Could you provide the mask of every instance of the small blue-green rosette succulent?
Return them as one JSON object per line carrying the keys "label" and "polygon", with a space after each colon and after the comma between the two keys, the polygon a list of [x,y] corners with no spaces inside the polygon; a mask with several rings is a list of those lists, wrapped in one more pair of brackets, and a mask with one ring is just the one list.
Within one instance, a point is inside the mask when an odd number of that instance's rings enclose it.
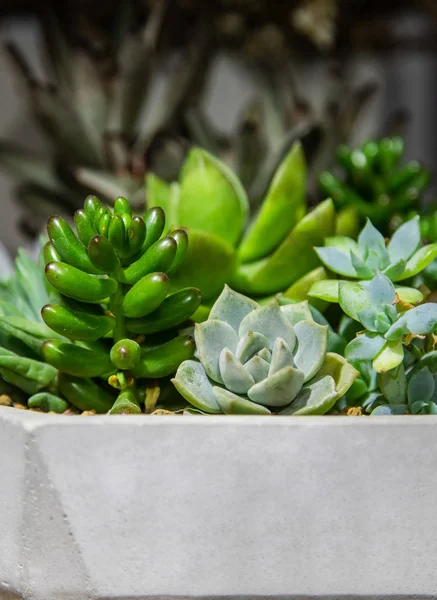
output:
{"label": "small blue-green rosette succulent", "polygon": [[280,307],[276,299],[262,306],[226,286],[211,310],[208,320],[195,326],[195,337],[198,360],[187,360],[180,365],[173,382],[180,394],[194,407],[204,413],[247,414],[267,415],[273,413],[285,415],[321,415],[329,411],[335,403],[349,388],[359,373],[342,356],[327,352],[328,328],[313,321],[307,302],[292,304]]}

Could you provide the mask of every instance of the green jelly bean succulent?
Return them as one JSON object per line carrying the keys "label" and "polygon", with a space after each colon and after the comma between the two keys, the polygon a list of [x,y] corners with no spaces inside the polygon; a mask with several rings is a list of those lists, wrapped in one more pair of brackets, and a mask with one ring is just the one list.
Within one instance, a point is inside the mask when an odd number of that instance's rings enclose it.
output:
{"label": "green jelly bean succulent", "polygon": [[399,300],[394,286],[388,277],[379,272],[372,280],[359,282],[341,281],[339,285],[339,303],[345,314],[362,325],[363,331],[346,346],[345,357],[351,362],[372,361],[372,368],[379,373],[384,373],[397,367],[404,361],[405,347],[409,345],[415,337],[428,335],[433,333],[437,326],[437,304],[427,303],[414,307]]}
{"label": "green jelly bean succulent", "polygon": [[324,193],[331,197],[340,211],[339,223],[343,220],[342,212],[346,211],[350,218],[352,208],[358,218],[357,223],[368,217],[386,235],[391,235],[413,210],[421,211],[422,193],[428,188],[430,181],[430,173],[417,160],[401,165],[405,149],[403,138],[395,137],[364,143],[360,148],[353,148],[343,145],[338,148],[336,157],[338,164],[344,171],[344,176],[341,178],[331,172],[323,172],[320,177],[320,186]]}
{"label": "green jelly bean succulent", "polygon": [[[5,286],[11,293],[11,299],[2,301],[4,316],[0,320],[2,369],[0,373],[4,380],[30,395],[29,406],[47,410],[64,410],[67,402],[82,411],[93,410],[99,413],[141,413],[147,380],[164,378],[174,374],[180,363],[194,355],[194,339],[189,335],[179,335],[177,330],[197,309],[202,298],[197,288],[185,288],[171,294],[170,279],[183,260],[188,244],[187,232],[179,230],[162,237],[166,218],[161,208],[151,208],[144,218],[133,216],[128,202],[123,198],[117,198],[112,212],[91,195],[86,199],[84,207],[75,213],[76,235],[68,223],[59,217],[51,217],[47,227],[49,238],[43,252],[46,280],[23,254],[18,257],[16,277]],[[14,316],[15,304],[24,307],[23,315]],[[30,278],[27,282],[22,272]]]}
{"label": "green jelly bean succulent", "polygon": [[[204,150],[197,148],[192,149],[183,165],[179,182],[168,185],[152,174],[147,180],[147,200],[149,204],[162,206],[168,216],[169,226],[186,227],[191,235],[185,263],[173,279],[173,285],[195,285],[201,289],[206,305],[211,306],[226,282],[238,291],[254,297],[261,297],[287,291],[294,284],[293,296],[297,299],[306,297],[306,292],[313,281],[327,277],[323,269],[313,272],[321,264],[312,247],[323,244],[325,237],[334,235],[336,218],[332,201],[327,200],[308,213],[306,206],[306,166],[301,144],[297,142],[281,163],[272,180],[258,212],[251,216],[246,192],[235,174],[222,162]],[[300,280],[311,272],[310,281]],[[208,310],[203,310],[200,320],[207,315]]]}
{"label": "green jelly bean succulent", "polygon": [[350,387],[358,373],[345,359],[334,353],[327,353],[328,327],[316,323],[306,302],[280,306],[275,299],[262,306],[226,286],[222,293],[213,306],[207,321],[195,325],[195,336],[198,360],[187,360],[180,365],[173,382],[178,391],[193,406],[203,413],[252,414],[267,415],[273,412],[285,415],[310,415],[325,414]]}
{"label": "green jelly bean succulent", "polygon": [[[426,268],[437,256],[437,243],[421,246],[420,222],[419,217],[415,217],[402,225],[394,234],[387,244],[383,236],[373,225],[369,219],[359,235],[357,242],[345,236],[337,236],[326,239],[324,247],[319,247],[315,249],[321,261],[327,269],[341,276],[349,279],[370,280],[380,271],[393,282],[400,282],[411,278]],[[331,302],[338,302],[339,290],[339,280],[331,280],[315,281],[309,292],[309,297],[321,299]],[[412,303],[419,303],[423,298],[421,292],[416,289],[409,287],[398,286],[396,290],[400,299]]]}

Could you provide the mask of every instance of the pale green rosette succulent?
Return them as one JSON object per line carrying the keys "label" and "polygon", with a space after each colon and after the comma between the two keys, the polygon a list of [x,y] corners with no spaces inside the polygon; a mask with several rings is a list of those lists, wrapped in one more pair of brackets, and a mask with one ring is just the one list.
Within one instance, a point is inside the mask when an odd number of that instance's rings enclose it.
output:
{"label": "pale green rosette succulent", "polygon": [[341,356],[327,351],[328,327],[317,324],[312,318],[307,302],[281,306],[274,300],[262,306],[226,286],[214,305],[207,321],[195,325],[195,337],[198,361],[188,360],[180,365],[173,382],[180,394],[194,407],[204,413],[246,414],[263,415],[274,413],[285,415],[321,415],[329,411],[335,403],[349,388],[359,373]]}

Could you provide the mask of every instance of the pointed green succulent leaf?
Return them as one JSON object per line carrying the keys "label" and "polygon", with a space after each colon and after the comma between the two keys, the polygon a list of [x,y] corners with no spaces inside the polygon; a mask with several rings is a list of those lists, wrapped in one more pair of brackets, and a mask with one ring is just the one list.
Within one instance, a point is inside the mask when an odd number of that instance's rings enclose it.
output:
{"label": "pointed green succulent leaf", "polygon": [[378,256],[381,263],[381,268],[383,268],[389,263],[389,254],[385,244],[385,240],[383,236],[374,226],[368,218],[365,227],[363,228],[358,237],[358,244],[362,254],[366,251],[372,250]]}
{"label": "pointed green succulent leaf", "polygon": [[370,267],[368,261],[362,260],[364,259],[352,250],[350,253],[351,262],[356,273],[359,278],[364,279],[368,279],[372,278],[375,274],[375,270]]}
{"label": "pointed green succulent leaf", "polygon": [[326,376],[305,386],[301,390],[290,406],[284,410],[279,414],[286,415],[304,416],[313,415],[321,415],[326,413],[334,405],[337,394],[334,379],[329,376]]}
{"label": "pointed green succulent leaf", "polygon": [[437,374],[437,351],[434,350],[421,357],[419,361],[416,363],[408,374],[409,379],[418,371],[425,367],[429,369],[432,374]]}
{"label": "pointed green succulent leaf", "polygon": [[308,294],[309,298],[316,298],[324,300],[330,302],[335,303],[339,302],[339,280],[328,280],[320,281],[313,284]]}
{"label": "pointed green succulent leaf", "polygon": [[281,407],[290,403],[296,396],[299,392],[304,382],[304,373],[298,369],[289,366],[283,368],[267,378],[255,384],[248,392],[249,399],[256,403],[264,406],[277,407]]}
{"label": "pointed green succulent leaf", "polygon": [[269,258],[254,263],[238,266],[235,280],[237,288],[246,293],[256,294],[261,296],[280,292],[287,288],[304,275],[319,265],[317,254],[313,250],[314,246],[323,245],[325,237],[330,235],[334,232],[335,224],[335,213],[333,204],[331,200],[325,200],[312,211],[302,218],[286,238]]}
{"label": "pointed green succulent leaf", "polygon": [[408,398],[408,402],[410,406],[417,402],[422,402],[427,403],[431,400],[434,393],[435,385],[434,379],[428,367],[424,367],[415,373],[411,378],[408,384],[407,394]]}
{"label": "pointed green succulent leaf", "polygon": [[188,287],[195,287],[201,290],[203,299],[207,301],[216,297],[221,291],[225,283],[231,280],[235,271],[236,258],[234,249],[222,238],[204,231],[190,229],[188,232],[189,244],[182,264],[171,277],[170,282],[171,289],[176,291]]}
{"label": "pointed green succulent leaf", "polygon": [[398,367],[378,375],[378,385],[385,398],[389,404],[394,404],[405,403],[407,398],[407,381],[403,364],[401,363]]}
{"label": "pointed green succulent leaf", "polygon": [[383,336],[377,333],[363,333],[350,342],[346,347],[345,354],[347,360],[354,362],[358,362],[372,360],[376,357],[385,345],[386,341]]}
{"label": "pointed green succulent leaf", "polygon": [[396,292],[395,287],[388,277],[381,273],[377,273],[370,281],[365,281],[361,282],[362,286],[366,289],[369,294],[369,297],[372,304],[377,305],[391,304],[395,301]]}
{"label": "pointed green succulent leaf", "polygon": [[265,407],[238,396],[229,391],[219,387],[214,387],[213,390],[215,398],[223,413],[231,415],[232,414],[259,415],[267,415],[271,414],[269,409]]}
{"label": "pointed green succulent leaf", "polygon": [[197,349],[197,353],[208,376],[214,381],[219,383],[223,383],[219,366],[219,360],[220,354],[223,348],[229,348],[231,352],[235,352],[237,347],[238,339],[236,332],[230,325],[224,322],[216,320],[209,320],[199,324],[195,324],[195,340]]}
{"label": "pointed green succulent leaf", "polygon": [[255,383],[254,379],[250,373],[228,348],[224,348],[220,354],[219,361],[220,373],[224,384],[228,390],[237,394],[246,394],[251,386]]}
{"label": "pointed green succulent leaf", "polygon": [[352,260],[350,254],[346,254],[334,247],[315,247],[314,249],[322,263],[333,272],[348,277],[356,278],[359,277],[352,263]]}
{"label": "pointed green succulent leaf", "polygon": [[[323,267],[317,267],[301,277],[287,289],[283,294],[284,298],[289,298],[296,302],[299,302],[308,299],[309,293],[313,285],[317,283],[328,279],[328,275],[326,271]],[[323,310],[325,306],[325,302],[320,302],[314,298],[312,302],[319,310]]]}
{"label": "pointed green succulent leaf", "polygon": [[325,358],[327,348],[328,330],[328,326],[323,326],[311,321],[301,321],[294,327],[298,343],[297,352],[294,357],[294,361],[297,367],[304,372],[305,378],[305,382],[313,378],[320,368]]}
{"label": "pointed green succulent leaf", "polygon": [[425,335],[434,331],[437,327],[437,305],[433,303],[426,303],[411,309],[403,313],[395,323],[389,329],[385,336],[387,340],[397,340],[405,334]]}
{"label": "pointed green succulent leaf", "polygon": [[246,194],[240,182],[234,173],[222,162],[204,150],[197,148],[192,148],[182,170],[180,184],[180,197],[178,211],[179,225],[202,230],[219,236],[234,247],[240,238],[246,222],[249,207]]}
{"label": "pointed green succulent leaf", "polygon": [[303,321],[312,321],[313,319],[312,314],[307,301],[303,301],[298,303],[281,306],[281,310],[285,315],[291,324],[291,325],[295,326],[298,322]]}
{"label": "pointed green succulent leaf", "polygon": [[277,170],[271,184],[259,213],[254,220],[243,239],[238,250],[239,259],[243,262],[247,262],[257,260],[272,252],[304,215],[306,207],[305,197],[306,193],[306,167],[304,154],[300,142],[296,142]]}
{"label": "pointed green succulent leaf", "polygon": [[277,338],[274,344],[272,351],[272,356],[268,376],[272,375],[283,368],[287,366],[296,367],[292,352],[286,343],[282,338]]}
{"label": "pointed green succulent leaf", "polygon": [[214,304],[209,315],[209,319],[216,319],[228,323],[237,332],[238,332],[241,322],[246,315],[261,307],[255,301],[234,291],[227,285],[225,285],[223,290],[219,297]]}
{"label": "pointed green succulent leaf", "polygon": [[220,413],[221,409],[216,400],[213,390],[213,386],[207,376],[201,363],[191,360],[187,360],[180,365],[172,382],[180,394],[191,404],[197,408],[207,413]]}
{"label": "pointed green succulent leaf", "polygon": [[363,309],[371,304],[370,294],[369,293],[362,283],[346,281],[339,281],[339,292],[338,296],[340,305],[344,313],[356,321],[359,321],[358,313]]}
{"label": "pointed green succulent leaf", "polygon": [[255,355],[244,365],[246,369],[252,376],[256,384],[268,377],[270,366],[270,362],[258,355]]}
{"label": "pointed green succulent leaf", "polygon": [[373,369],[378,373],[384,373],[395,368],[403,362],[404,352],[402,341],[389,341],[375,358],[372,363]]}
{"label": "pointed green succulent leaf", "polygon": [[407,279],[417,274],[427,267],[437,256],[437,243],[433,243],[421,248],[409,259],[403,272],[399,276],[393,277],[393,281],[399,281]]}
{"label": "pointed green succulent leaf", "polygon": [[335,382],[336,396],[333,403],[343,396],[349,389],[355,380],[360,375],[359,371],[352,366],[344,357],[336,353],[328,352],[322,365],[316,376],[317,380],[328,375],[332,377]]}
{"label": "pointed green succulent leaf", "polygon": [[358,253],[359,249],[358,243],[354,240],[348,237],[344,236],[339,236],[335,236],[327,237],[324,245],[327,247],[331,247],[335,248],[344,254],[348,256],[350,255],[351,251]]}
{"label": "pointed green succulent leaf", "polygon": [[382,271],[387,277],[393,281],[397,281],[405,270],[406,264],[405,260],[399,259],[398,261],[391,264],[386,268]]}
{"label": "pointed green succulent leaf", "polygon": [[266,337],[262,334],[254,331],[249,330],[246,334],[241,337],[238,342],[235,355],[242,363],[245,363],[258,352],[264,348],[268,346],[268,341]]}
{"label": "pointed green succulent leaf", "polygon": [[295,345],[296,337],[293,328],[287,318],[283,313],[276,300],[273,300],[266,305],[248,314],[242,321],[240,325],[239,332],[240,338],[250,331],[254,331],[263,334],[268,340],[268,349],[272,349],[276,339],[279,337],[283,338],[292,351]]}
{"label": "pointed green succulent leaf", "polygon": [[412,256],[419,246],[421,238],[419,224],[420,218],[417,216],[400,226],[392,237],[388,245],[388,250],[390,257],[390,262],[394,263],[402,259],[406,261]]}

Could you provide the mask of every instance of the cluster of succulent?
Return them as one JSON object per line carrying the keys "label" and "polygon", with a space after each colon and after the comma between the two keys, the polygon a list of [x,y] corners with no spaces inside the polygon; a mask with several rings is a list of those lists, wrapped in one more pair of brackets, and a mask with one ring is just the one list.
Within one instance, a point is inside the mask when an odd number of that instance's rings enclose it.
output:
{"label": "cluster of succulent", "polygon": [[[237,177],[226,165],[203,149],[192,148],[183,166],[178,183],[167,184],[152,174],[147,178],[147,197],[149,204],[161,206],[167,214],[169,226],[185,227],[189,231],[190,243],[185,262],[175,275],[177,285],[194,285],[201,290],[204,300],[203,319],[226,283],[239,292],[260,298],[279,293],[292,294],[295,300],[300,293],[302,301],[311,282],[325,275],[313,247],[318,245],[335,232],[335,214],[332,201],[328,199],[307,214],[306,201],[306,163],[300,142],[296,142],[275,173],[259,210],[252,217],[246,192]],[[319,271],[312,274],[309,281],[305,280],[306,275],[319,267]]]}
{"label": "cluster of succulent", "polygon": [[375,141],[365,142],[361,147],[353,148],[346,145],[339,146],[336,153],[337,162],[343,171],[343,177],[337,176],[334,172],[326,171],[320,175],[320,186],[324,193],[331,197],[339,210],[343,210],[345,226],[349,232],[352,226],[349,221],[355,217],[358,221],[368,218],[386,235],[391,235],[412,212],[423,210],[423,195],[429,186],[431,175],[418,161],[412,161],[406,164],[402,164],[405,149],[404,140],[399,136]]}
{"label": "cluster of succulent", "polygon": [[49,239],[42,252],[46,281],[42,277],[42,270],[36,267],[22,254],[18,258],[16,276],[3,286],[9,291],[1,303],[3,314],[0,324],[2,335],[1,378],[7,383],[30,395],[29,406],[57,412],[65,410],[67,403],[80,411],[93,410],[99,413],[140,413],[143,407],[150,412],[157,400],[156,393],[152,394],[154,404],[148,399],[146,382],[172,375],[182,360],[193,357],[194,341],[189,334],[179,334],[178,329],[198,307],[201,299],[199,289],[187,288],[171,291],[171,276],[183,260],[188,242],[186,231],[176,230],[164,237],[165,217],[160,207],[152,208],[143,217],[133,216],[129,203],[122,197],[116,199],[113,212],[92,195],[75,214],[76,234],[65,220],[59,217],[50,218],[47,228]]}
{"label": "cluster of succulent", "polygon": [[[319,247],[315,249],[322,263],[327,269],[343,278],[362,280],[369,280],[379,273],[383,274],[393,282],[400,282],[411,279],[432,263],[437,256],[437,243],[421,245],[420,217],[414,217],[399,227],[387,244],[384,237],[374,226],[369,219],[358,236],[357,241],[345,236],[337,236],[326,238],[324,247]],[[339,288],[341,280],[334,279],[315,282],[309,292],[309,296],[331,302],[339,302]],[[420,291],[412,287],[398,286],[396,290],[398,297],[402,300],[414,303],[420,302],[423,298]]]}
{"label": "cluster of succulent", "polygon": [[337,354],[327,352],[328,328],[315,322],[306,302],[280,306],[275,299],[262,306],[226,287],[212,308],[208,320],[195,326],[196,355],[198,360],[186,360],[180,365],[173,381],[177,389],[186,400],[202,413],[247,414],[267,415],[273,412],[285,415],[318,415],[327,413],[339,398],[348,390],[358,373],[345,359]]}

